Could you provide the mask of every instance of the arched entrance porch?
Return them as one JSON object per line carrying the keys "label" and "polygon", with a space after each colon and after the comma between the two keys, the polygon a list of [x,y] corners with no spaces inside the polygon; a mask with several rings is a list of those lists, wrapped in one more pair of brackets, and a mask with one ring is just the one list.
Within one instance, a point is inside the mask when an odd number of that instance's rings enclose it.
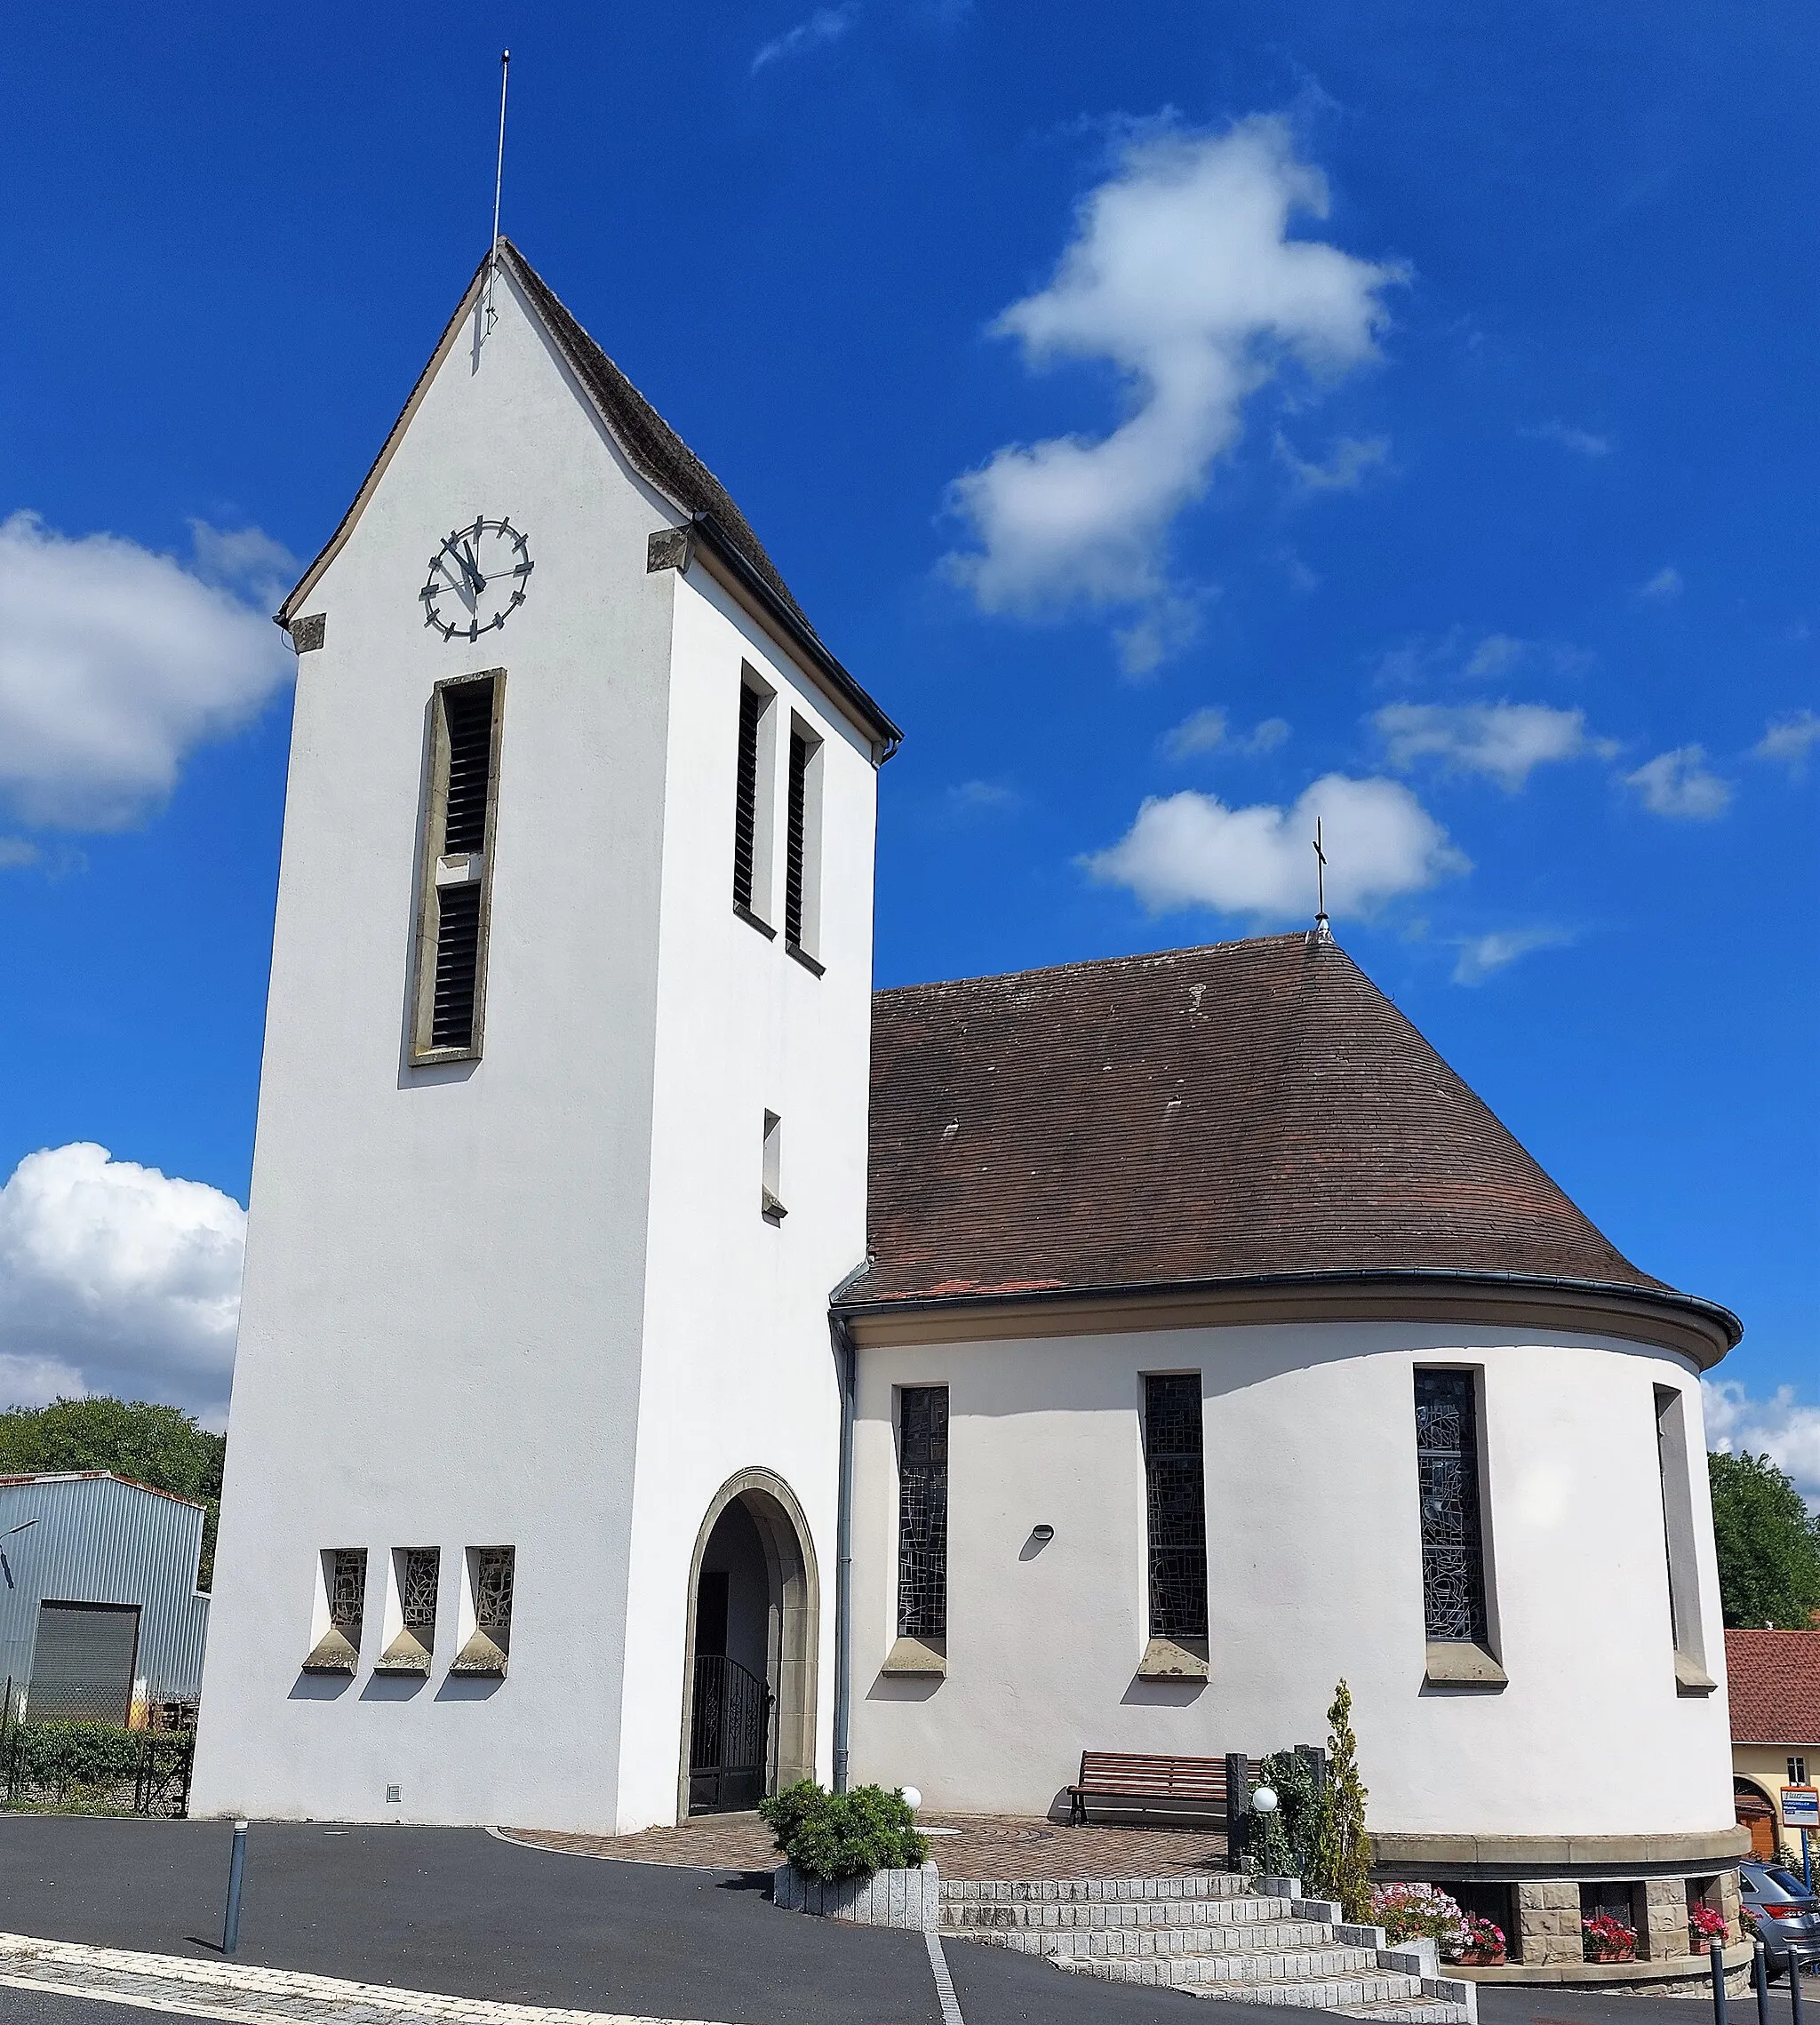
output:
{"label": "arched entrance porch", "polygon": [[699,1528],[689,1572],[678,1817],[750,1807],[763,1794],[814,1774],[819,1597],[813,1544],[800,1503],[784,1479],[763,1469],[747,1469],[730,1479],[711,1501]]}

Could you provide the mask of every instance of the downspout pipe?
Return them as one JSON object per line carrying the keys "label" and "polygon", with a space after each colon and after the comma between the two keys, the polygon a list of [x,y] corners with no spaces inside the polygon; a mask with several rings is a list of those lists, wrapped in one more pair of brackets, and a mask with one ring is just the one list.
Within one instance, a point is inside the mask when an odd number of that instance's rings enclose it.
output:
{"label": "downspout pipe", "polygon": [[840,1434],[836,1546],[833,1791],[844,1794],[849,1789],[850,1708],[851,1551],[853,1452],[857,1361],[854,1342],[843,1319],[831,1311],[830,1323],[840,1394]]}

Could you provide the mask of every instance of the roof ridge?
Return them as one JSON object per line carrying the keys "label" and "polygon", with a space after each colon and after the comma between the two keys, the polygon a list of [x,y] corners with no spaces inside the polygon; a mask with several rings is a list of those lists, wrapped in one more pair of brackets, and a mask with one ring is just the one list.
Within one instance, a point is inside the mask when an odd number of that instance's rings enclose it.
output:
{"label": "roof ridge", "polygon": [[[1119,967],[1166,961],[1229,950],[1265,947],[1307,942],[1308,931],[1300,929],[1264,936],[1241,937],[1216,942],[1171,947],[1150,952],[1132,952],[1107,957],[1079,959],[1011,971],[979,973],[875,988],[874,1000],[967,985],[981,985],[1066,974],[1086,974],[1108,971]],[[1330,937],[1321,946],[1345,955],[1340,943]]]}

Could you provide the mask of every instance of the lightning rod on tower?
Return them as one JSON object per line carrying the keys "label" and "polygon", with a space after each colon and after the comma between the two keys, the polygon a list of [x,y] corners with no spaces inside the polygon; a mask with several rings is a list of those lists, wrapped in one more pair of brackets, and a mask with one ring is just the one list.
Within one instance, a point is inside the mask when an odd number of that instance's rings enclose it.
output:
{"label": "lightning rod on tower", "polygon": [[501,55],[501,79],[492,233],[485,303],[485,333],[490,334],[497,320],[493,299],[495,281],[499,262],[499,230],[507,88],[511,52],[507,48]]}

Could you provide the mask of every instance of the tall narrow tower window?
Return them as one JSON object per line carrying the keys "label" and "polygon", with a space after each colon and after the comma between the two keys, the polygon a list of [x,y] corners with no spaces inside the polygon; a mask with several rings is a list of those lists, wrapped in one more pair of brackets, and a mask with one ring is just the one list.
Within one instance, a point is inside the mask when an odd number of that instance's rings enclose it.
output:
{"label": "tall narrow tower window", "polygon": [[493,672],[438,684],[432,701],[423,879],[419,906],[412,1059],[419,1063],[476,1057],[481,1051],[504,672]]}
{"label": "tall narrow tower window", "polygon": [[745,919],[770,935],[771,862],[774,794],[771,785],[775,764],[773,698],[749,668],[743,670],[740,682],[736,755],[732,883],[733,906]]}
{"label": "tall narrow tower window", "polygon": [[800,723],[793,722],[790,737],[786,832],[785,897],[784,931],[786,946],[799,954],[815,955],[819,940],[819,873],[821,814],[821,741]]}
{"label": "tall narrow tower window", "polygon": [[1205,1640],[1209,1633],[1201,1387],[1200,1374],[1150,1375],[1145,1377],[1144,1453],[1145,1471],[1149,1590],[1149,1634],[1152,1640]]}

